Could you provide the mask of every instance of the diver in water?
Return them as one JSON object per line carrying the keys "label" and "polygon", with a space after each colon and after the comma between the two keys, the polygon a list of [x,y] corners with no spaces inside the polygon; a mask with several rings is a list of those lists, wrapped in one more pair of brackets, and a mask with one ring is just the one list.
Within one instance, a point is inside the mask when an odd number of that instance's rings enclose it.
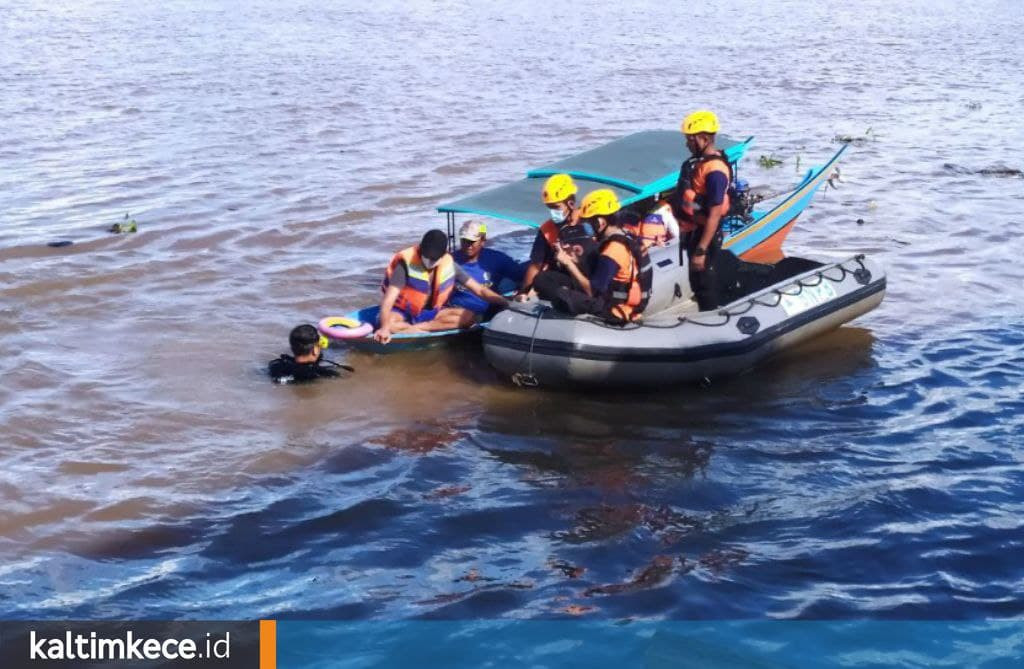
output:
{"label": "diver in water", "polygon": [[284,384],[309,383],[323,377],[332,378],[341,376],[339,370],[354,371],[352,367],[324,359],[322,353],[321,337],[316,327],[310,324],[303,324],[294,328],[289,335],[289,339],[292,355],[283,354],[268,364],[268,372],[275,383]]}

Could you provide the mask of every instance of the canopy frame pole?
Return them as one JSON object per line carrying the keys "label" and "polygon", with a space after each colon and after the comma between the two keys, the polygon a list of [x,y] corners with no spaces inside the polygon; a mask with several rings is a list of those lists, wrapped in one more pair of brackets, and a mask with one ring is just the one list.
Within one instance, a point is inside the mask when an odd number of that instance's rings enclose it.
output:
{"label": "canopy frame pole", "polygon": [[450,252],[454,252],[455,248],[455,216],[454,212],[446,212],[447,226],[447,232]]}

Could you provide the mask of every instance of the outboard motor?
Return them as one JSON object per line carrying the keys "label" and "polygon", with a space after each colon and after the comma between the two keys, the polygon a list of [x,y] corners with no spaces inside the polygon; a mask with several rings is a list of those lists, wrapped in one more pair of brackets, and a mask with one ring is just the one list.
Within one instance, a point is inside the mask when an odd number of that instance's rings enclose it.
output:
{"label": "outboard motor", "polygon": [[730,205],[730,211],[723,224],[724,229],[727,234],[732,233],[738,230],[753,221],[752,213],[755,205],[763,199],[763,195],[752,190],[745,179],[739,178],[729,187]]}

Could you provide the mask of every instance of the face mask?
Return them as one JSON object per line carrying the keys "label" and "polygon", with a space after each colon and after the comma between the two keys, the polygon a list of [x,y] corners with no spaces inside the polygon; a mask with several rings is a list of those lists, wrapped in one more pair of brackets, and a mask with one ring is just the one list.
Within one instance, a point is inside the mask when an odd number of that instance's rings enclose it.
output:
{"label": "face mask", "polygon": [[422,258],[422,262],[425,268],[428,270],[432,269],[436,265],[438,261],[425,258]]}
{"label": "face mask", "polygon": [[549,209],[551,219],[554,223],[559,224],[563,223],[567,217],[565,212],[561,209]]}

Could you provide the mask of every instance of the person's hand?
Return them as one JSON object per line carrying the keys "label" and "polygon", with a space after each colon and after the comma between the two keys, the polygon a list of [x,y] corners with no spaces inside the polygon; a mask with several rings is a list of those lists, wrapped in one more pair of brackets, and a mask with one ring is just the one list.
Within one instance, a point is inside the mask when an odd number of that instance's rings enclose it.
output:
{"label": "person's hand", "polygon": [[381,344],[388,344],[392,338],[392,334],[389,328],[385,327],[381,327],[374,333],[373,338],[375,341]]}
{"label": "person's hand", "polygon": [[691,263],[694,270],[700,272],[704,271],[706,268],[706,255],[702,255],[698,256],[691,256]]}
{"label": "person's hand", "polygon": [[[508,309],[510,306],[510,301],[502,296],[500,301],[495,303],[503,309]],[[516,297],[518,298],[518,294]]]}
{"label": "person's hand", "polygon": [[565,267],[567,267],[574,262],[574,257],[570,254],[563,248],[559,245],[555,252],[556,256],[556,260]]}
{"label": "person's hand", "polygon": [[519,302],[526,302],[529,298],[529,292],[517,292],[514,296],[514,301]]}

